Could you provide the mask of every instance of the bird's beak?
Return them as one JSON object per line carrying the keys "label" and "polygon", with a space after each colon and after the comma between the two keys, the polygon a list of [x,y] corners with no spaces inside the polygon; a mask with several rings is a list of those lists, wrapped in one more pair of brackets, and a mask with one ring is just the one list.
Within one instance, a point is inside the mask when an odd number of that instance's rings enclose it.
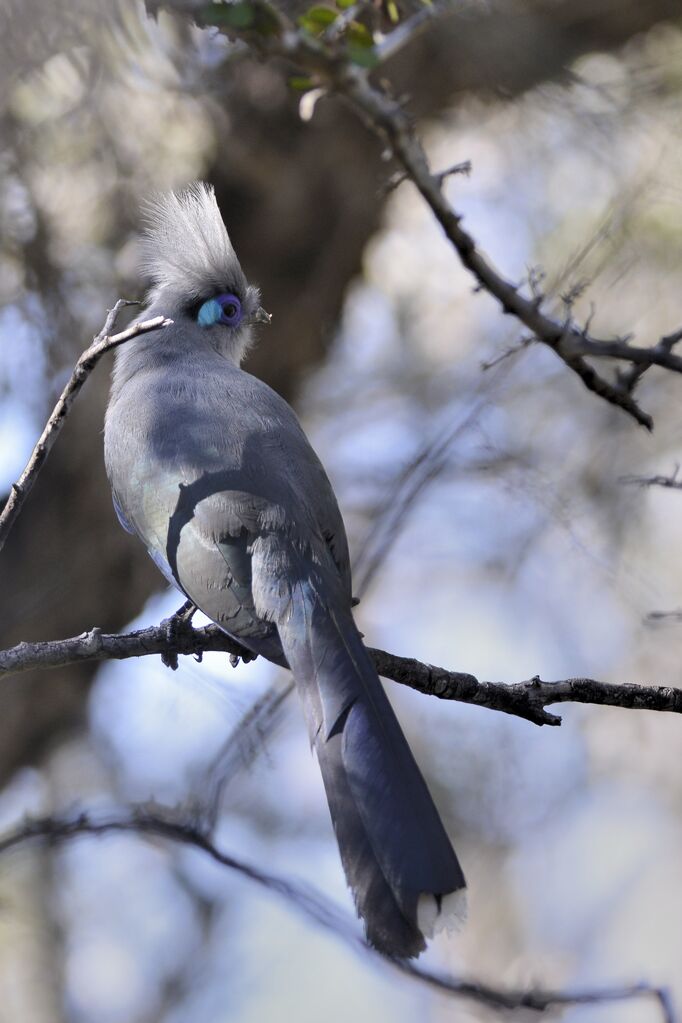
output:
{"label": "bird's beak", "polygon": [[250,319],[250,324],[271,324],[272,316],[263,307],[259,307]]}

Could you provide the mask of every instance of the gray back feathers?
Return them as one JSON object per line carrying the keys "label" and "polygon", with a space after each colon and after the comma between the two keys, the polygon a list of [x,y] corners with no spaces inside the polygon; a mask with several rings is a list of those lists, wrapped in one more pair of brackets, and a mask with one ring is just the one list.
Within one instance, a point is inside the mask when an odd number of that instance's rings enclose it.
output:
{"label": "gray back feathers", "polygon": [[244,290],[246,282],[220,213],[212,185],[197,181],[181,191],[162,194],[148,201],[144,209],[148,226],[142,244],[141,270],[150,277],[157,288],[168,288],[188,299],[198,299],[236,288]]}

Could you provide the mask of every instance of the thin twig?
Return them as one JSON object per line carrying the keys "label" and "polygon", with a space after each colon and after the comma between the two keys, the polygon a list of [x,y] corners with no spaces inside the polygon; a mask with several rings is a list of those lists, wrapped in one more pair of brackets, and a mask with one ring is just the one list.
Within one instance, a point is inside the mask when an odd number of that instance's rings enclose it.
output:
{"label": "thin twig", "polygon": [[419,498],[423,495],[426,487],[438,478],[446,463],[449,451],[455,440],[475,425],[490,400],[488,390],[493,381],[480,386],[476,402],[458,422],[448,428],[439,430],[436,436],[428,441],[407,464],[387,491],[380,510],[375,514],[373,522],[359,549],[354,570],[354,592],[360,599],[364,596],[372,580],[400,535],[401,530]]}
{"label": "thin twig", "polygon": [[108,315],[102,330],[79,358],[68,382],[63,390],[29,459],[18,481],[12,484],[9,495],[0,516],[0,551],[4,545],[11,529],[47,458],[84,383],[103,355],[131,339],[145,333],[168,326],[173,322],[162,316],[134,324],[117,335],[109,336],[121,307],[132,303],[119,299]]}
{"label": "thin twig", "polygon": [[467,159],[456,163],[435,174],[435,176],[441,187],[449,177],[460,175],[468,177],[472,174],[472,165],[471,161]]}
{"label": "thin twig", "polygon": [[416,38],[427,26],[431,22],[444,13],[442,8],[438,8],[434,3],[425,4],[410,17],[401,23],[382,40],[376,47],[377,54],[380,62],[383,63],[393,57]]}
{"label": "thin twig", "polygon": [[[450,670],[373,648],[367,648],[380,676],[441,699],[458,701],[514,715],[539,725],[561,725],[561,717],[545,710],[547,706],[568,702],[664,712],[682,713],[682,688],[668,685],[646,685],[603,682],[588,678],[572,678],[556,681],[543,681],[537,676],[522,682],[512,684],[483,681],[468,673]],[[188,626],[175,633],[163,624],[124,634],[104,634],[98,628],[73,638],[29,644],[24,642],[0,653],[0,678],[32,669],[57,667],[88,660],[124,659],[152,655],[202,655],[207,652],[241,653],[243,648],[214,625],[198,628]]]}
{"label": "thin twig", "polygon": [[663,623],[679,622],[682,621],[682,610],[678,609],[663,611],[656,610],[649,612],[644,619],[645,623],[649,625],[657,625]]}
{"label": "thin twig", "polygon": [[366,944],[352,920],[321,894],[308,887],[262,870],[219,849],[208,832],[191,820],[183,820],[175,813],[153,804],[134,809],[129,815],[93,817],[85,812],[68,818],[50,817],[26,821],[0,838],[0,854],[19,847],[30,841],[41,840],[54,844],[85,836],[100,836],[113,833],[129,833],[160,838],[197,848],[217,863],[239,874],[268,892],[274,892],[309,919],[332,933],[364,956],[369,956],[415,981],[446,994],[471,1000],[496,1010],[532,1009],[539,1012],[557,1006],[619,1002],[642,998],[653,999],[661,1009],[663,1023],[676,1023],[674,1008],[668,989],[643,983],[610,988],[599,988],[571,991],[498,989],[474,980],[461,979],[421,968],[413,963],[388,958]]}
{"label": "thin twig", "polygon": [[[619,384],[625,390],[632,393],[640,379],[650,366],[646,364],[641,363],[631,366],[626,370],[619,373]],[[661,338],[656,347],[662,354],[671,353],[674,347],[682,338],[682,330],[678,330],[670,334]]]}
{"label": "thin twig", "polygon": [[323,37],[326,43],[333,44],[339,41],[343,36],[348,28],[365,12],[372,9],[372,4],[371,0],[358,0],[360,1],[341,11],[325,31]]}
{"label": "thin twig", "polygon": [[525,336],[514,344],[509,346],[496,356],[489,360],[485,360],[481,362],[481,369],[486,372],[494,368],[523,351],[538,340],[532,336]]}
{"label": "thin twig", "polygon": [[[439,182],[441,187],[449,177],[459,175],[470,176],[472,171],[472,164],[470,160],[465,160],[452,165],[434,175]],[[398,188],[403,182],[410,180],[408,176],[405,172],[397,172],[387,181],[383,187],[382,194],[387,195]]]}
{"label": "thin twig", "polygon": [[643,476],[641,475],[627,475],[620,477],[619,482],[645,487],[658,486],[670,489],[682,489],[682,480],[678,477],[680,466],[676,465],[672,474],[668,476],[662,475]]}

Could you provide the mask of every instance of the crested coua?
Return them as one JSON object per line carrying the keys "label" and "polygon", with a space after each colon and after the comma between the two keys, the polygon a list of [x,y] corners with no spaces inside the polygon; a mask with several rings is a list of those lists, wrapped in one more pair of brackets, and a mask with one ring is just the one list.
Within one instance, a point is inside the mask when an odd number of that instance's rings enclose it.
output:
{"label": "crested coua", "polygon": [[250,651],[292,670],[318,759],[343,866],[370,943],[392,957],[415,957],[437,925],[463,908],[465,882],[458,860],[353,620],[349,556],[344,526],[330,482],[291,408],[276,392],[240,368],[255,323],[266,320],[257,289],[247,282],[228,237],[211,187],[196,183],[185,190],[160,197],[150,204],[143,267],[153,283],[142,320],[163,313],[173,325],[137,337],[118,349],[105,427],[105,457],[115,508],[123,526],[140,538],[163,575],[222,629]]}

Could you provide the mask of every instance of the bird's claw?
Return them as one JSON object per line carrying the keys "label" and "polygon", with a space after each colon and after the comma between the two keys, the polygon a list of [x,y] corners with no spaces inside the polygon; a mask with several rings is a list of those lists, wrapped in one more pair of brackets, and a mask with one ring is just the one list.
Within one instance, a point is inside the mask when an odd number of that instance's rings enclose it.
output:
{"label": "bird's claw", "polygon": [[167,647],[161,654],[162,664],[174,671],[178,669],[178,654],[183,651],[184,642],[194,633],[191,620],[198,607],[188,599],[174,614],[160,622],[165,631]]}
{"label": "bird's claw", "polygon": [[238,653],[233,652],[229,656],[229,660],[232,668],[236,668],[240,662],[247,664],[256,659],[257,655],[245,648],[244,648]]}

